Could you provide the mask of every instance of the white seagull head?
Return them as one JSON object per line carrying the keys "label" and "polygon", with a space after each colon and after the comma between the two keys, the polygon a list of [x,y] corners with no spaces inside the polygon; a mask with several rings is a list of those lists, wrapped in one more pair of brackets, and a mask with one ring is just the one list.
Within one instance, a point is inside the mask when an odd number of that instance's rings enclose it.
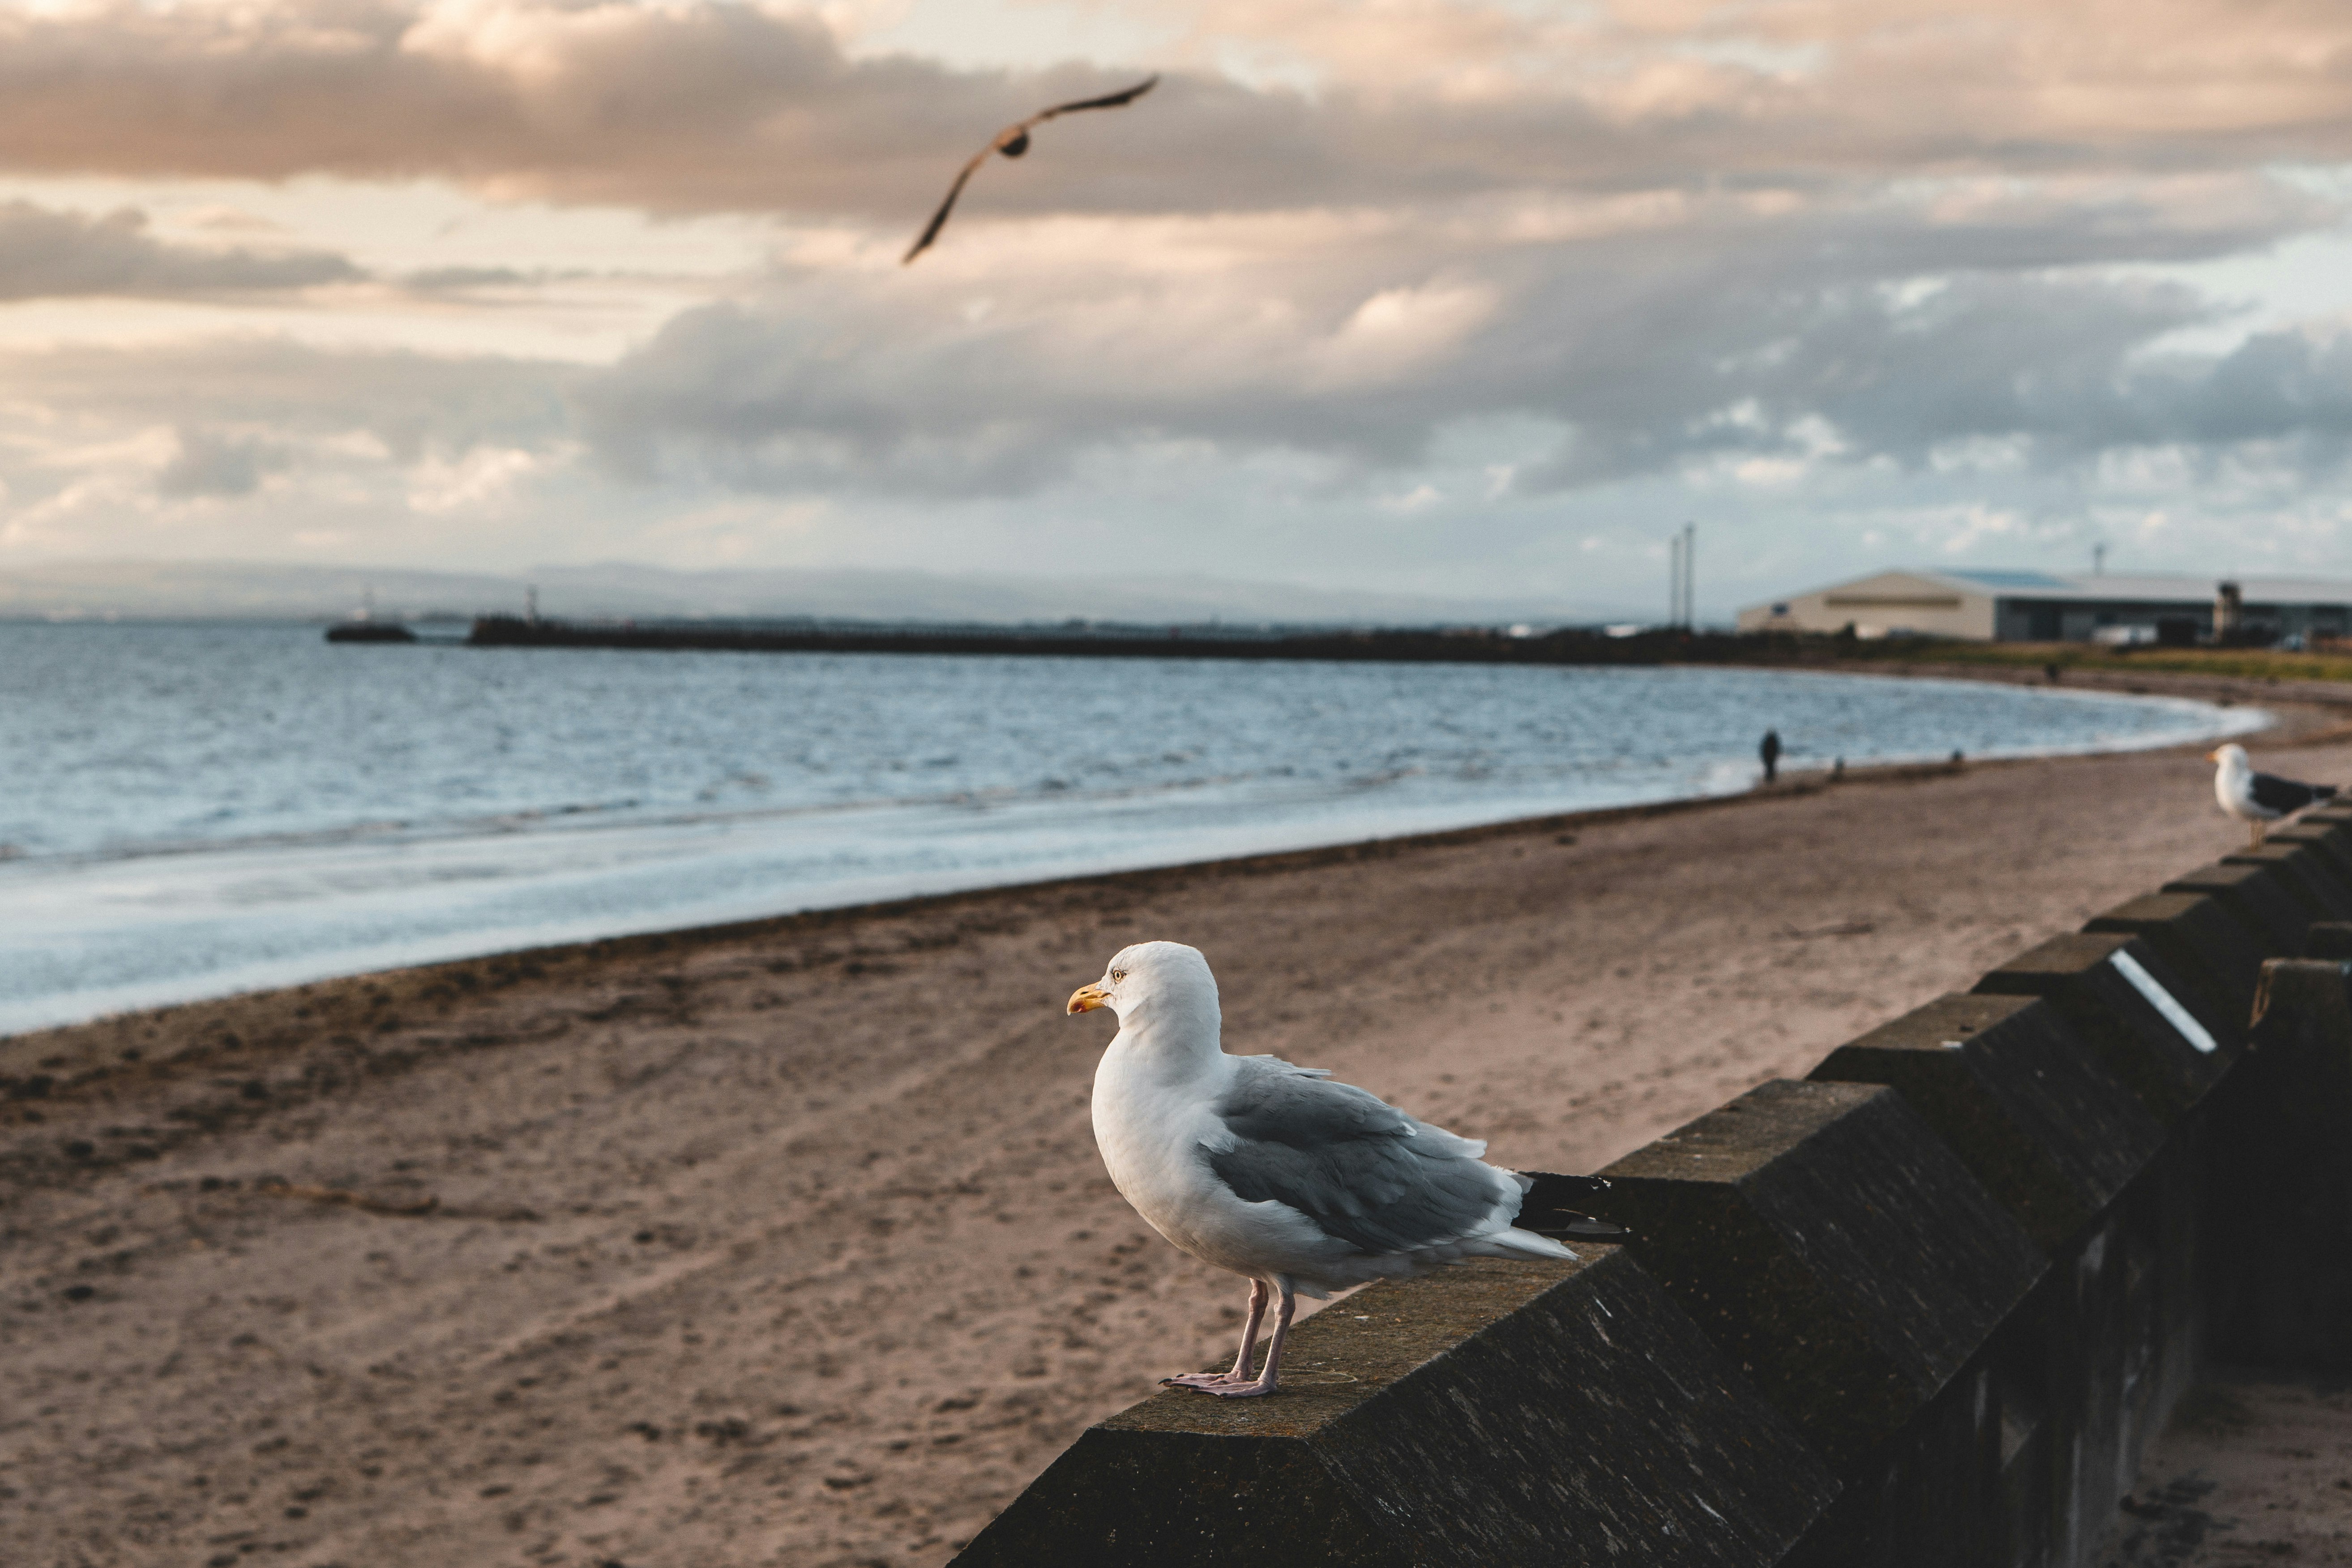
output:
{"label": "white seagull head", "polygon": [[1130,945],[1114,955],[1101,981],[1077,989],[1067,1001],[1066,1014],[1075,1015],[1108,1006],[1118,1016],[1123,1028],[1174,1016],[1207,1023],[1213,1030],[1220,1017],[1217,985],[1205,957],[1195,948],[1164,940]]}
{"label": "white seagull head", "polygon": [[2207,753],[2207,760],[2220,764],[2222,769],[2229,772],[2247,772],[2251,766],[2248,754],[2242,746],[2235,743],[2227,743]]}

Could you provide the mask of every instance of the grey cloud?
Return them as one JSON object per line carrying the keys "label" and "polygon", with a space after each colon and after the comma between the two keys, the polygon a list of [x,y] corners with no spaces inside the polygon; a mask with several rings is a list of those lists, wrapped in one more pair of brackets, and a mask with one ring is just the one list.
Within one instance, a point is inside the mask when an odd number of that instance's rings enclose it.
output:
{"label": "grey cloud", "polygon": [[1792,456],[1825,426],[1849,460],[1889,458],[1916,467],[1946,444],[1971,437],[2080,436],[2070,443],[2089,450],[2131,438],[2121,426],[2096,436],[2093,409],[2112,405],[2130,357],[2166,332],[2209,318],[2211,307],[2185,290],[2044,275],[1958,275],[1916,302],[1873,279],[1843,277],[1824,267],[1809,279],[1798,256],[1741,276],[1718,258],[1685,294],[1640,300],[1589,334],[1575,380],[1547,398],[1531,384],[1525,394],[1574,427],[1562,450],[1521,476],[1531,489],[1571,488],[1649,473],[1717,455]]}
{"label": "grey cloud", "polygon": [[2273,332],[2256,335],[2215,364],[2208,374],[2181,377],[2168,385],[2168,395],[2152,400],[2150,428],[2175,438],[2214,444],[2273,438],[2284,432],[2304,435],[2340,447],[2352,434],[2352,340],[2341,335],[2322,342],[2300,333]]}
{"label": "grey cloud", "polygon": [[[1803,455],[1832,432],[1843,461],[1885,458],[1916,468],[1955,440],[2024,437],[2038,460],[2061,463],[2133,443],[2301,440],[2323,461],[2342,425],[2352,352],[2262,340],[2221,362],[2142,359],[2167,332],[2215,319],[2213,305],[2181,287],[2122,281],[2098,270],[2111,261],[2231,254],[2307,218],[2295,198],[2237,205],[2230,221],[2180,224],[2124,203],[2026,222],[1952,226],[1894,213],[1807,211],[1763,221],[1727,216],[1594,240],[1464,254],[1440,245],[1306,258],[1213,280],[1043,276],[997,294],[995,311],[981,323],[861,278],[788,273],[765,301],[720,303],[681,313],[643,348],[575,388],[586,437],[617,470],[641,478],[687,474],[745,489],[1018,494],[1055,481],[1089,452],[1158,441],[1203,441],[1233,453],[1288,449],[1359,471],[1422,462],[1443,432],[1475,418],[1536,419],[1567,432],[1556,452],[1523,465],[1516,482],[1526,490],[1589,488],[1722,455]],[[1495,303],[1482,322],[1399,375],[1345,374],[1351,314],[1385,291],[1485,292]]]}
{"label": "grey cloud", "polygon": [[2038,466],[2060,466],[2132,447],[2174,447],[2211,455],[2250,443],[2284,444],[2314,472],[2336,467],[2352,435],[2352,344],[2287,331],[2257,334],[2224,355],[2148,353],[2167,333],[2214,319],[2210,303],[2179,287],[2031,276],[1963,278],[1918,304],[1898,306],[1881,292],[1850,289],[1815,302],[1785,339],[1785,350],[1728,372],[1717,406],[1748,399],[1762,415],[1755,426],[1674,426],[1664,443],[1640,424],[1605,430],[1617,445],[1591,471],[1568,459],[1535,482],[1574,483],[1600,475],[1652,468],[1713,449],[1785,456],[1804,447],[1793,435],[1812,419],[1837,432],[1852,458],[1890,458],[1911,468],[1927,465],[1939,448],[1973,439],[2015,440]]}
{"label": "grey cloud", "polygon": [[39,387],[45,407],[131,426],[169,425],[184,430],[268,431],[278,447],[360,434],[372,437],[395,459],[456,455],[486,444],[536,449],[567,439],[571,426],[565,391],[580,373],[575,365],[491,356],[446,357],[390,352],[312,348],[279,340],[237,338],[123,348],[80,346],[0,353],[0,384]]}
{"label": "grey cloud", "polygon": [[401,285],[413,291],[425,294],[457,293],[484,289],[513,289],[545,280],[546,275],[506,267],[456,266],[415,270],[401,277]]}
{"label": "grey cloud", "polygon": [[245,249],[222,250],[169,244],[149,234],[145,215],[129,207],[98,216],[50,209],[22,201],[0,202],[0,300],[74,296],[184,296],[293,289],[358,279],[361,271],[341,256],[319,251],[255,252]]}
{"label": "grey cloud", "polygon": [[242,437],[183,426],[178,433],[178,451],[157,475],[157,493],[171,499],[230,498],[250,494],[258,489],[265,474],[284,469],[289,461],[283,447],[251,436]]}
{"label": "grey cloud", "polygon": [[284,234],[289,232],[286,226],[269,218],[231,207],[214,207],[184,216],[183,220],[192,226],[224,233]]}
{"label": "grey cloud", "polygon": [[1574,489],[1654,473],[1715,457],[1803,457],[1833,441],[1832,462],[1886,460],[1916,471],[1958,443],[2011,440],[2038,468],[2063,467],[2131,447],[2172,446],[2214,453],[2245,442],[2291,443],[2315,469],[2335,467],[2352,426],[2352,354],[2290,332],[2254,340],[2228,355],[2147,354],[2170,331],[2212,321],[2212,304],[2187,289],[2084,277],[1962,275],[1916,303],[1874,287],[1835,283],[1809,295],[1743,299],[1753,315],[1710,310],[1698,300],[1678,324],[1650,312],[1646,353],[1618,352],[1555,397],[1528,396],[1528,408],[1557,415],[1571,430],[1559,451],[1518,476],[1531,490]]}

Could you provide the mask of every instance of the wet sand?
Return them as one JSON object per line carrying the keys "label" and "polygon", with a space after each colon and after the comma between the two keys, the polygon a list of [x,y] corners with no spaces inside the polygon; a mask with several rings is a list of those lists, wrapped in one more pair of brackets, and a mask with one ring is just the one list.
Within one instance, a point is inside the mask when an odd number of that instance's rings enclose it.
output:
{"label": "wet sand", "polygon": [[2352,1563],[2352,1390],[2341,1377],[2325,1379],[2221,1367],[2186,1398],[2170,1429],[2147,1457],[2100,1568],[2224,1568],[2255,1563],[2283,1562],[2306,1568],[2344,1568]]}
{"label": "wet sand", "polygon": [[[1589,1171],[1769,1077],[1803,1074],[1832,1046],[2243,840],[2211,805],[2207,765],[2178,751],[1857,778],[1698,806],[1081,881],[354,979],[0,1041],[0,1534],[13,1564],[863,1564],[940,1563],[1088,1423],[1229,1350],[1243,1288],[1152,1237],[1110,1189],[1092,1149],[1086,1099],[1108,1017],[1064,1018],[1061,1002],[1126,942],[1167,936],[1204,948],[1223,982],[1230,1048],[1317,1064],[1491,1144],[1499,1163]],[[2312,724],[2265,766],[2352,778],[2352,745]]]}

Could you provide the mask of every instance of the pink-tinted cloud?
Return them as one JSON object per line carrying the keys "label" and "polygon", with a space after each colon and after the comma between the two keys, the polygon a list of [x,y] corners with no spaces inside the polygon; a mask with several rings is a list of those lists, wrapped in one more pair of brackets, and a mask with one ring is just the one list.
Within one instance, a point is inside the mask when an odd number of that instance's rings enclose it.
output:
{"label": "pink-tinted cloud", "polygon": [[[1133,110],[1049,128],[1039,163],[990,172],[983,205],[992,211],[1199,212],[1445,200],[1480,192],[1778,182],[1798,187],[1920,172],[2217,169],[2263,159],[2352,157],[2352,11],[2307,2],[2264,6],[2256,24],[2224,0],[2161,0],[2150,5],[1980,7],[1950,15],[1883,4],[1802,4],[1717,10],[1630,4],[1564,24],[1465,5],[1207,6],[1160,89]],[[911,56],[856,57],[812,14],[693,0],[660,6],[516,0],[302,0],[156,8],[109,3],[0,16],[0,166],[24,173],[235,176],[448,177],[500,194],[679,211],[748,210],[895,220],[923,212],[960,158],[996,126],[1057,98],[1123,82],[1129,71],[1048,65],[1021,71],[958,69]],[[1252,45],[1297,61],[1315,90],[1242,85],[1204,63],[1218,45]]]}

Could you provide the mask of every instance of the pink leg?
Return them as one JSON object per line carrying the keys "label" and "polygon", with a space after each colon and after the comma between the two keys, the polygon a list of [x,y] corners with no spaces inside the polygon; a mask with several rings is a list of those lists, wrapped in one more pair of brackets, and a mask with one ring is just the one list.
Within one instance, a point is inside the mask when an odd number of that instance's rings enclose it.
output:
{"label": "pink leg", "polygon": [[1294,1315],[1296,1301],[1295,1292],[1286,1286],[1281,1288],[1275,1328],[1267,1350],[1265,1364],[1256,1381],[1196,1385],[1203,1392],[1222,1396],[1253,1396],[1272,1394],[1278,1386],[1277,1369],[1287,1331]]}
{"label": "pink leg", "polygon": [[1160,1380],[1167,1385],[1205,1388],[1216,1384],[1246,1383],[1250,1381],[1249,1364],[1268,1293],[1267,1285],[1262,1280],[1253,1279],[1244,1326],[1242,1331],[1239,1353],[1232,1369],[1224,1373],[1199,1373]]}

